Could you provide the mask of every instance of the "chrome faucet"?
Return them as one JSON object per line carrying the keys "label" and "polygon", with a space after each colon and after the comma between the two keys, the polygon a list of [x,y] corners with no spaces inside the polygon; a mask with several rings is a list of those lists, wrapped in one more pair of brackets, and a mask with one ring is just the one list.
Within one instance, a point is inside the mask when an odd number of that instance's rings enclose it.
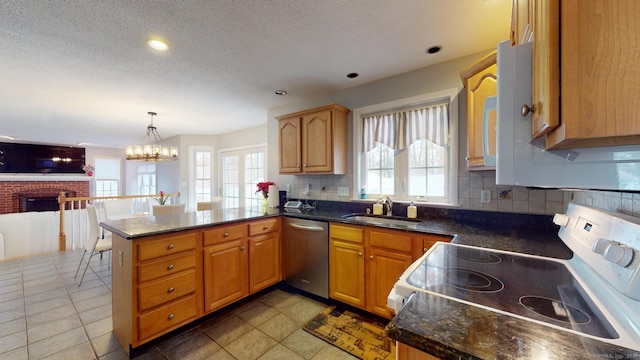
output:
{"label": "chrome faucet", "polygon": [[386,215],[388,216],[392,216],[392,208],[393,202],[388,195],[386,195],[382,197],[382,200],[386,209]]}

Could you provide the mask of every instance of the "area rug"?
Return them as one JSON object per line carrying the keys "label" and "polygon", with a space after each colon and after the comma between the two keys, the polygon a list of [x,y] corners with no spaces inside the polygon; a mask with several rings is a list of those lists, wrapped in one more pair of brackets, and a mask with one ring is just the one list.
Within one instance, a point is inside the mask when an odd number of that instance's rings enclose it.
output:
{"label": "area rug", "polygon": [[392,341],[387,338],[384,330],[385,324],[338,307],[333,306],[328,308],[304,325],[304,330],[325,341],[348,352],[357,357],[364,360],[391,360],[395,359],[395,346]]}

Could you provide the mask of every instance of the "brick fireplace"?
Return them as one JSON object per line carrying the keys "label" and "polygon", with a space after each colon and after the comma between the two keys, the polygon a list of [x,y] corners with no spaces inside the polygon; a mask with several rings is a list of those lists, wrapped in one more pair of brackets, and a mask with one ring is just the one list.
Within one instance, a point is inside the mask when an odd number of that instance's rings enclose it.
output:
{"label": "brick fireplace", "polygon": [[[14,213],[24,211],[37,211],[48,210],[57,203],[57,197],[60,192],[65,192],[67,196],[72,196],[83,197],[90,196],[90,184],[89,179],[76,181],[66,180],[56,180],[36,181],[24,180],[10,181],[0,180],[0,214]],[[39,202],[39,204],[33,204],[34,201]]]}

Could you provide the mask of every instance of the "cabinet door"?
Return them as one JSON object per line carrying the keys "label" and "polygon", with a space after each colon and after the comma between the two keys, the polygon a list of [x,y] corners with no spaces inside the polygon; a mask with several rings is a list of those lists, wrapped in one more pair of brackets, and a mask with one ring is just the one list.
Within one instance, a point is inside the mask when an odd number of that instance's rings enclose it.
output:
{"label": "cabinet door", "polygon": [[532,103],[533,108],[532,123],[532,137],[537,138],[543,136],[559,125],[560,81],[560,53],[559,40],[560,36],[559,21],[560,8],[559,0],[534,0],[533,27],[534,36],[533,45],[532,74]]}
{"label": "cabinet door", "polygon": [[279,120],[279,139],[280,173],[297,173],[301,172],[301,125],[299,117],[293,117]]}
{"label": "cabinet door", "polygon": [[231,303],[248,295],[248,253],[245,244],[245,240],[234,240],[204,248],[204,286],[205,312],[209,312]]}
{"label": "cabinet door", "polygon": [[367,309],[371,312],[390,319],[392,315],[392,310],[387,307],[387,296],[404,271],[411,265],[413,260],[411,254],[390,251],[383,249],[372,247],[368,254],[367,289]]}
{"label": "cabinet door", "polygon": [[333,170],[332,133],[332,110],[323,111],[303,116],[302,121],[302,148],[303,146],[302,156],[303,172],[309,173],[316,172],[329,172]]}
{"label": "cabinet door", "polygon": [[533,6],[532,0],[512,0],[511,32],[510,38],[512,46],[522,43],[523,37],[525,42],[528,41],[529,36],[532,32],[531,26],[532,26],[532,11],[531,7]]}
{"label": "cabinet door", "polygon": [[[461,73],[466,88],[467,100],[467,165],[470,170],[480,170],[495,169],[495,163],[487,164],[485,157],[485,142],[486,140],[487,153],[495,156],[496,152],[496,121],[497,119],[495,107],[487,108],[487,100],[491,98],[494,99],[497,93],[497,68],[496,64],[497,54],[493,52],[472,65]],[[487,130],[487,135],[485,140],[484,131],[485,125]],[[484,124],[485,116],[488,123]]]}
{"label": "cabinet door", "polygon": [[365,278],[364,247],[362,244],[331,240],[329,248],[329,262],[330,266],[329,277],[330,297],[354,306],[364,308],[365,304]]}
{"label": "cabinet door", "polygon": [[281,273],[280,248],[280,237],[279,232],[272,232],[267,234],[253,237],[249,239],[249,292],[253,293],[276,283],[282,279]]}

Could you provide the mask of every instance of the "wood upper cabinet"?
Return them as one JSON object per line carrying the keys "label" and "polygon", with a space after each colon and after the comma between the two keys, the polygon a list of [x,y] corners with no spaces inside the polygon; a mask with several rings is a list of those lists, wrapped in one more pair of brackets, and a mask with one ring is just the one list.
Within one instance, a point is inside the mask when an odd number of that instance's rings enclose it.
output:
{"label": "wood upper cabinet", "polygon": [[522,43],[523,39],[526,43],[533,31],[532,27],[532,18],[533,10],[532,12],[533,0],[512,0],[512,11],[510,31],[510,38],[512,46]]}
{"label": "wood upper cabinet", "polygon": [[495,169],[497,110],[497,67],[496,63],[497,53],[494,51],[462,71],[460,74],[466,90],[467,100],[467,166],[469,170],[490,170]]}
{"label": "wood upper cabinet", "polygon": [[562,7],[559,0],[530,0],[534,2],[533,11],[534,36],[533,51],[533,95],[534,119],[532,133],[536,136],[545,135],[546,149],[577,148],[640,144],[640,122],[636,120],[635,112],[640,101],[640,94],[637,90],[640,77],[640,65],[633,39],[640,31],[640,4],[634,0],[600,1],[596,0],[562,1]]}
{"label": "wood upper cabinet", "polygon": [[279,124],[279,142],[280,162],[279,169],[281,174],[301,174],[305,173],[320,174],[345,174],[347,170],[347,116],[350,110],[336,104],[326,106],[277,117]]}

